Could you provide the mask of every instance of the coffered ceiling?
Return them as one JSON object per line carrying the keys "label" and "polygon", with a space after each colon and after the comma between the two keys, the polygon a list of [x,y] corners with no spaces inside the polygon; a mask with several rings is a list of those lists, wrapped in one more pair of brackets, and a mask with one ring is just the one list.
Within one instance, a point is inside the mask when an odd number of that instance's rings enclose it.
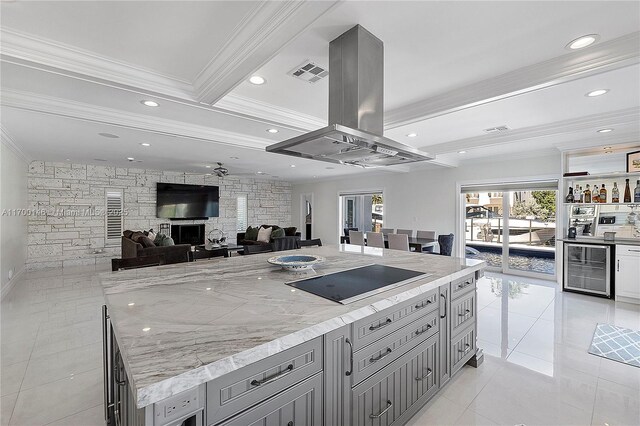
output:
{"label": "coffered ceiling", "polygon": [[[143,161],[136,166],[188,172],[206,172],[206,166],[221,160],[235,173],[250,174],[260,171],[292,181],[371,172],[263,152],[267,145],[327,125],[328,79],[310,85],[287,74],[306,59],[328,67],[328,42],[355,24],[361,24],[385,43],[385,136],[438,155],[435,162],[388,168],[376,172],[403,173],[414,168],[457,166],[479,158],[552,152],[564,149],[640,142],[640,3],[607,1],[527,2],[281,1],[80,2],[66,1],[28,2],[18,1],[1,3],[1,114],[2,134],[33,159],[94,162],[96,158],[118,166],[130,165],[127,156]],[[599,34],[597,44],[573,52],[564,46],[584,34]],[[266,78],[266,84],[257,86],[246,81],[254,73]],[[609,93],[592,99],[584,94],[599,88],[609,89]],[[488,134],[483,129],[506,125],[510,130]],[[147,98],[161,104],[152,109],[139,103]],[[97,133],[117,133],[119,139],[105,139]],[[611,133],[596,133],[603,127],[615,128]]]}

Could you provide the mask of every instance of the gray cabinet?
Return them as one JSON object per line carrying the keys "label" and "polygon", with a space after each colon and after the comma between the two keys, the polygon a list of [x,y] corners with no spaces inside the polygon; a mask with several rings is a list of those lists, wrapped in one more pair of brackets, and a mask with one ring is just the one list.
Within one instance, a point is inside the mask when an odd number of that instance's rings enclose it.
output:
{"label": "gray cabinet", "polygon": [[450,312],[451,320],[451,335],[454,336],[469,326],[473,325],[476,320],[476,291],[470,291],[451,302],[451,314]]}
{"label": "gray cabinet", "polygon": [[324,418],[325,425],[338,426],[349,426],[351,411],[350,402],[351,376],[353,372],[353,354],[351,336],[351,325],[347,325],[328,333],[324,337],[324,372],[323,376],[324,382]]}
{"label": "gray cabinet", "polygon": [[296,385],[252,408],[220,424],[226,426],[234,425],[265,426],[322,426],[322,400],[323,396],[322,387],[323,381],[321,372]]}
{"label": "gray cabinet", "polygon": [[450,310],[448,307],[451,301],[450,298],[450,285],[448,284],[439,287],[440,300],[439,303],[439,325],[440,353],[438,358],[440,378],[440,386],[442,386],[448,382],[451,376],[451,363],[449,346],[451,338],[450,323]]}
{"label": "gray cabinet", "polygon": [[463,367],[466,362],[476,354],[476,329],[474,324],[460,333],[452,339],[450,349],[451,347],[451,353],[452,375],[456,373],[459,369]]}
{"label": "gray cabinet", "polygon": [[281,392],[298,382],[322,370],[323,365],[322,338],[317,338],[232,372],[212,381],[207,384],[207,424],[215,424]]}
{"label": "gray cabinet", "polygon": [[437,335],[409,351],[403,356],[361,383],[352,389],[352,422],[353,426],[403,424],[409,418],[432,396],[437,392],[439,385],[438,357],[439,347],[439,340]]}

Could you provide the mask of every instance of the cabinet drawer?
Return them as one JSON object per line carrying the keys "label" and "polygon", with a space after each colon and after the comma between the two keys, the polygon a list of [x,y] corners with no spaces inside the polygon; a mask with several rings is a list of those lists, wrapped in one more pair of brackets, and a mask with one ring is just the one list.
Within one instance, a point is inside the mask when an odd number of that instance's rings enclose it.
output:
{"label": "cabinet drawer", "polygon": [[278,395],[221,424],[226,426],[235,425],[242,425],[259,426],[267,425],[290,426],[322,426],[322,372],[290,388]]}
{"label": "cabinet drawer", "polygon": [[640,246],[624,245],[616,245],[615,251],[616,250],[616,255],[630,256],[634,256],[640,258]]}
{"label": "cabinet drawer", "polygon": [[352,426],[371,425],[379,426],[404,423],[412,413],[407,413],[415,406],[420,406],[438,391],[439,383],[439,378],[437,358],[439,346],[437,334],[392,363],[378,373],[370,377],[352,390]]}
{"label": "cabinet drawer", "polygon": [[476,291],[471,291],[452,301],[451,306],[451,335],[454,336],[465,328],[475,323],[476,319]]}
{"label": "cabinet drawer", "polygon": [[214,424],[226,418],[242,411],[290,387],[296,383],[322,370],[323,361],[322,356],[322,338],[320,337],[254,363],[207,383],[207,424]]}
{"label": "cabinet drawer", "polygon": [[472,288],[475,288],[475,279],[474,275],[469,275],[465,277],[457,280],[456,280],[451,283],[451,289],[452,299],[455,299],[460,296],[464,294]]}
{"label": "cabinet drawer", "polygon": [[437,309],[415,321],[366,347],[361,350],[354,353],[354,372],[352,376],[352,384],[356,384],[382,368],[401,356],[410,348],[429,338],[438,332],[438,325],[439,315]]}
{"label": "cabinet drawer", "polygon": [[354,323],[354,330],[353,334],[354,338],[354,350],[358,350],[400,328],[410,323],[420,316],[426,313],[437,309],[438,305],[438,289],[434,289],[409,301],[384,310],[378,313],[359,320]]}
{"label": "cabinet drawer", "polygon": [[456,373],[476,352],[476,335],[475,326],[474,326],[462,331],[458,336],[452,339],[451,344],[452,375]]}

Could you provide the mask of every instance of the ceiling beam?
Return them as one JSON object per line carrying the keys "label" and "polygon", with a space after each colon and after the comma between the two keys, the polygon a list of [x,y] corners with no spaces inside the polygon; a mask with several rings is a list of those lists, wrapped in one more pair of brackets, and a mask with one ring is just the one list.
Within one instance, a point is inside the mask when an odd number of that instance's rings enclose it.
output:
{"label": "ceiling beam", "polygon": [[391,129],[411,124],[428,119],[456,112],[575,80],[640,63],[640,32],[636,32],[578,51],[572,52],[550,60],[515,70],[496,77],[462,87],[385,113],[385,129]]}
{"label": "ceiling beam", "polygon": [[288,0],[284,1],[263,1],[236,27],[237,29],[224,46],[198,75],[193,84],[199,101],[209,104],[216,103],[254,72],[265,64],[320,17],[335,6],[340,1],[307,1]]}

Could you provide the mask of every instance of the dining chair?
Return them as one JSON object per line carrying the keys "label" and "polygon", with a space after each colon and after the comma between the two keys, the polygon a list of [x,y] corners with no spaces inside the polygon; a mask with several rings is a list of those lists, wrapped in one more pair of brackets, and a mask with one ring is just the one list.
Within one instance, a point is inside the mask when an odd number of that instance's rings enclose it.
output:
{"label": "dining chair", "polygon": [[418,230],[417,233],[417,238],[434,239],[435,241],[436,237],[436,231],[424,231]]}
{"label": "dining chair", "polygon": [[414,232],[412,231],[414,230],[401,229],[397,229],[396,233],[399,234],[404,234],[410,237],[412,237]]}
{"label": "dining chair", "polygon": [[408,234],[388,234],[388,248],[396,250],[409,251]]}
{"label": "dining chair", "polygon": [[452,234],[438,236],[438,243],[440,247],[440,255],[451,256],[452,254],[453,244],[454,238],[454,234],[450,233]]}
{"label": "dining chair", "polygon": [[382,234],[385,235],[391,234],[395,233],[395,229],[393,228],[382,228],[381,231]]}
{"label": "dining chair", "polygon": [[367,234],[367,246],[372,247],[385,248],[384,241],[384,237],[383,233],[369,232]]}
{"label": "dining chair", "polygon": [[364,236],[362,231],[358,231],[350,230],[349,233],[349,244],[355,245],[359,245],[363,246],[364,244]]}

